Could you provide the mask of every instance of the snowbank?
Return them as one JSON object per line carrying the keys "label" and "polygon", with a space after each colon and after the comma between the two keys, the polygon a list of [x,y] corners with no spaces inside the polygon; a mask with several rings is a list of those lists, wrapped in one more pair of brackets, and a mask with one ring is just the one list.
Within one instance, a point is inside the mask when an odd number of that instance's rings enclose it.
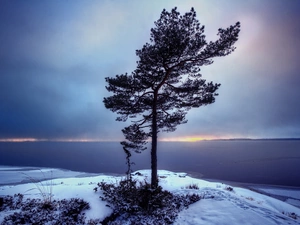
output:
{"label": "snowbank", "polygon": [[[222,224],[228,225],[237,224],[300,224],[300,208],[291,204],[290,200],[300,201],[300,190],[296,189],[291,192],[291,190],[280,189],[280,193],[274,188],[261,188],[264,192],[276,195],[286,196],[288,201],[285,202],[278,199],[243,188],[230,186],[220,182],[209,182],[204,180],[193,178],[184,173],[179,173],[163,170],[159,170],[159,184],[165,189],[177,194],[198,193],[204,198],[193,204],[187,209],[180,212],[175,223],[179,225]],[[90,203],[90,209],[86,211],[86,221],[93,219],[98,219],[102,220],[112,212],[99,198],[100,192],[93,191],[99,181],[116,182],[123,178],[119,176],[90,174],[54,169],[18,168],[0,167],[0,196],[22,194],[28,198],[41,198],[41,192],[36,188],[36,184],[32,183],[28,177],[34,177],[34,179],[52,179],[43,181],[42,185],[51,188],[45,190],[51,191],[53,198],[57,200],[75,198],[81,198]],[[134,173],[134,179],[150,181],[150,170],[141,170]],[[6,215],[13,212],[5,211],[0,212],[0,223]]]}

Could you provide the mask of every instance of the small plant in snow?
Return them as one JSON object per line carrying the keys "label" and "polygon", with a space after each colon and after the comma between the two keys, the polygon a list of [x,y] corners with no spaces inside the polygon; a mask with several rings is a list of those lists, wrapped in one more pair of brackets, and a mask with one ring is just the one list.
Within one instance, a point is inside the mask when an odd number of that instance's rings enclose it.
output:
{"label": "small plant in snow", "polygon": [[133,175],[141,176],[143,175],[139,172],[137,172]]}
{"label": "small plant in snow", "polygon": [[190,184],[186,186],[186,189],[194,189],[198,190],[199,188],[200,187],[196,184]]}
{"label": "small plant in snow", "polygon": [[[43,175],[43,179],[36,179],[32,177],[25,174],[24,174],[35,186],[36,187],[28,190],[27,191],[27,192],[33,190],[38,190],[39,193],[43,200],[45,207],[51,207],[52,200],[53,194],[53,187],[54,185],[52,177],[52,170],[50,180],[48,180],[42,170],[40,170],[41,174]],[[49,181],[41,181],[43,180],[47,180]]]}
{"label": "small plant in snow", "polygon": [[126,156],[126,161],[127,169],[126,173],[127,177],[127,180],[132,180],[132,171],[131,166],[135,164],[133,161],[132,163],[130,159],[131,155],[131,154],[129,150],[125,147],[123,147],[123,151],[125,152]]}
{"label": "small plant in snow", "polygon": [[246,199],[250,201],[254,201],[254,198],[250,197],[246,197]]}
{"label": "small plant in snow", "polygon": [[229,186],[226,186],[224,189],[231,192],[233,191],[233,188]]}
{"label": "small plant in snow", "polygon": [[296,220],[299,218],[300,218],[300,216],[295,213],[283,212],[281,213],[285,215],[286,215]]}

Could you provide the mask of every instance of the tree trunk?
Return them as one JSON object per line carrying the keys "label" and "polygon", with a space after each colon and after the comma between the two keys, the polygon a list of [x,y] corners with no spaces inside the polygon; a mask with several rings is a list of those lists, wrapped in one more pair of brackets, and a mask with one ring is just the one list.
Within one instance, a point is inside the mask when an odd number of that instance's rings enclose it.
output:
{"label": "tree trunk", "polygon": [[163,84],[164,84],[169,77],[170,74],[172,70],[170,69],[168,69],[164,78],[163,79],[154,91],[153,101],[152,110],[152,139],[151,158],[151,187],[154,188],[158,187],[158,183],[157,166],[157,132],[158,134],[157,127],[157,103],[158,93]]}
{"label": "tree trunk", "polygon": [[157,166],[157,105],[156,107],[157,101],[157,93],[154,93],[154,99],[152,109],[152,135],[151,162],[151,186],[152,188],[156,188],[158,185]]}

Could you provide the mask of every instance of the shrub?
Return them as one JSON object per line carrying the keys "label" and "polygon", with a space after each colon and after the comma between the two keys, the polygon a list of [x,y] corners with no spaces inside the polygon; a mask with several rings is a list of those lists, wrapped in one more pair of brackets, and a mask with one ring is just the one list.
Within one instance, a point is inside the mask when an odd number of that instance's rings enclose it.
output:
{"label": "shrub", "polygon": [[200,200],[200,196],[196,194],[190,195],[175,195],[168,191],[164,190],[159,186],[152,190],[151,185],[146,182],[142,183],[130,179],[120,181],[118,185],[114,184],[110,184],[103,182],[97,184],[104,194],[100,198],[108,203],[108,206],[114,210],[112,214],[103,221],[102,224],[120,224],[127,222],[135,225],[137,220],[139,224],[171,224],[176,219],[178,212],[195,202]]}
{"label": "shrub", "polygon": [[199,188],[200,187],[196,184],[190,184],[185,187],[188,189],[194,189],[198,190]]}
{"label": "shrub", "polygon": [[60,201],[61,205],[60,209],[61,208],[63,208],[62,213],[61,212],[62,217],[71,218],[71,220],[76,222],[84,220],[83,219],[83,214],[81,214],[81,212],[90,208],[89,203],[86,202],[82,199],[77,198],[73,198],[69,200],[67,200],[65,199]]}
{"label": "shrub", "polygon": [[78,198],[73,198],[68,200],[52,201],[50,206],[46,208],[43,200],[39,199],[28,199],[24,200],[22,195],[20,194],[13,196],[5,196],[3,199],[3,204],[0,211],[17,210],[15,212],[4,217],[1,225],[22,224],[46,224],[57,225],[66,224],[71,225],[84,224],[85,220],[84,210],[89,209],[89,204],[83,200]]}
{"label": "shrub", "polygon": [[293,219],[297,220],[297,218],[300,218],[300,216],[293,212],[292,213],[286,212],[282,212],[282,214],[286,215],[292,218]]}
{"label": "shrub", "polygon": [[229,186],[226,186],[224,189],[231,192],[233,191],[233,188]]}

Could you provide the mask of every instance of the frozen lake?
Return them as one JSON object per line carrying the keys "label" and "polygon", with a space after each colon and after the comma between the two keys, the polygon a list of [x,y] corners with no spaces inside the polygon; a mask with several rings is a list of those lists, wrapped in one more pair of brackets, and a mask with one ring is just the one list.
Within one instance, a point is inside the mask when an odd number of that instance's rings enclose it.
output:
{"label": "frozen lake", "polygon": [[[300,141],[294,140],[262,140],[240,141],[212,141],[190,142],[162,142],[158,143],[158,168],[167,170],[187,172],[195,177],[207,179],[214,179],[246,183],[278,185],[300,187]],[[92,143],[68,142],[27,142],[23,143],[0,143],[0,165],[13,166],[25,166],[40,167],[59,168],[90,173],[101,173],[124,174],[126,170],[125,159],[125,155],[120,144],[116,143],[96,142]],[[132,161],[135,163],[132,170],[146,169],[150,169],[150,152],[148,148],[146,151],[140,154],[133,153]]]}

